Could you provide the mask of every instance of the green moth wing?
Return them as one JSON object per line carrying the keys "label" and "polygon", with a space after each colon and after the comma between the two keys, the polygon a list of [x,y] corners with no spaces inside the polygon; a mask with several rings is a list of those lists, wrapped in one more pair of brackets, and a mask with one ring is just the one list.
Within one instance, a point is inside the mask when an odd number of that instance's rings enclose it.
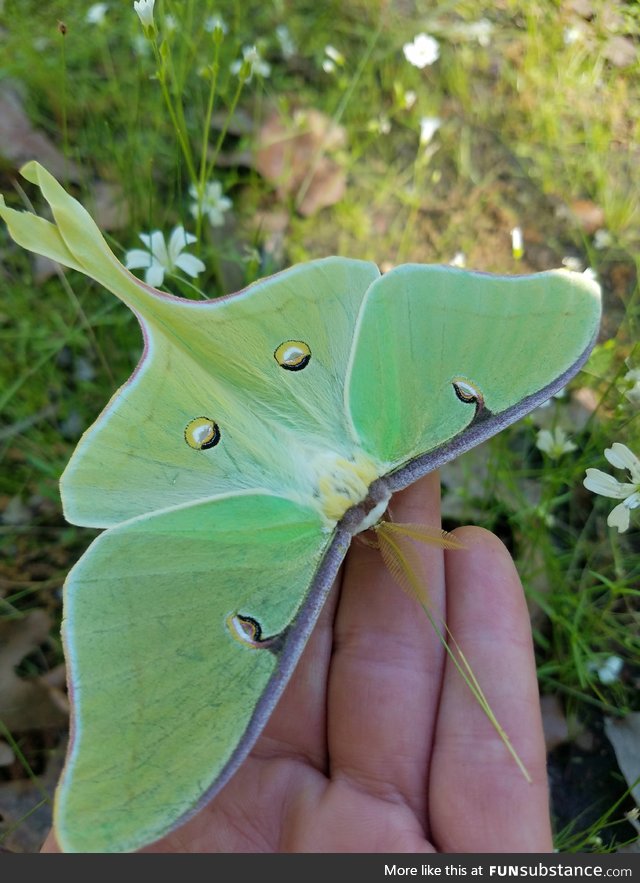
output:
{"label": "green moth wing", "polygon": [[331,539],[318,513],[281,497],[244,492],[138,517],[101,534],[69,575],[65,590],[65,617],[63,630],[73,691],[75,731],[56,799],[56,831],[63,850],[86,853],[136,849],[162,836],[197,808],[209,783],[225,781],[235,769],[237,757],[263,717],[262,704],[271,709],[286,682],[288,667],[299,652],[300,641],[292,625]]}
{"label": "green moth wing", "polygon": [[[348,436],[342,397],[353,326],[363,296],[376,269],[364,262],[323,260],[293,269],[285,278],[267,279],[233,298],[207,302],[169,301],[171,315],[161,323],[148,309],[139,313],[147,347],[135,374],[82,439],[60,482],[66,515],[71,522],[105,528],[139,514],[233,490],[259,488],[295,494],[305,490],[305,464],[322,442],[345,454],[353,444]],[[204,457],[185,442],[185,431],[200,416],[214,421],[222,436],[214,457]],[[279,346],[291,339],[304,341],[314,338],[309,371],[283,371],[274,355]],[[326,309],[337,317],[329,335],[323,333],[322,313]],[[290,314],[301,301],[308,305],[292,323]],[[302,423],[307,427],[304,435],[292,428]],[[109,469],[104,470],[104,455],[108,455]],[[265,459],[271,470],[264,472]]]}
{"label": "green moth wing", "polygon": [[[352,446],[344,411],[343,390],[355,321],[366,290],[379,273],[377,266],[361,261],[330,258],[300,265],[273,279],[262,280],[234,297],[205,302],[188,301],[158,292],[138,280],[116,260],[89,214],[38,163],[30,163],[22,173],[40,186],[58,225],[6,208],[2,210],[14,239],[26,247],[45,254],[94,278],[123,300],[139,317],[146,349],[134,374],[82,438],[60,482],[66,518],[74,524],[105,528],[141,514],[234,490],[260,488],[297,493],[303,488],[311,449],[324,451],[329,446],[345,455]],[[204,458],[185,443],[185,429],[198,417],[211,418],[224,436],[214,458]],[[274,357],[278,347],[290,340],[308,340],[313,336],[314,344],[309,371],[285,371]],[[333,317],[330,326],[322,318],[328,313]]]}
{"label": "green moth wing", "polygon": [[[22,171],[51,204],[55,223],[7,208],[0,197],[0,212],[16,242],[91,276],[116,294],[138,315],[146,346],[137,370],[82,439],[61,480],[66,516],[77,523],[107,528],[72,571],[65,586],[63,626],[73,708],[71,746],[56,802],[55,824],[59,840],[68,851],[119,851],[137,849],[181,823],[228,780],[254,744],[301,652],[352,537],[381,517],[393,492],[516,420],[559,389],[581,367],[595,341],[600,317],[599,287],[582,276],[564,271],[512,278],[410,264],[381,275],[373,264],[333,257],[296,266],[225,299],[195,304],[152,289],[121,267],[87,212],[36,162]],[[179,775],[167,781],[166,759],[177,755]]]}
{"label": "green moth wing", "polygon": [[[568,381],[590,352],[599,328],[600,302],[598,286],[584,276],[557,271],[517,277],[504,277],[440,266],[405,265],[390,271],[372,284],[363,303],[356,328],[346,392],[354,430],[364,448],[390,464],[390,472],[399,472],[393,483],[394,490],[403,486],[401,474],[418,477],[422,464],[432,468],[491,435],[543,402]],[[406,473],[401,468],[412,461],[417,461]]]}

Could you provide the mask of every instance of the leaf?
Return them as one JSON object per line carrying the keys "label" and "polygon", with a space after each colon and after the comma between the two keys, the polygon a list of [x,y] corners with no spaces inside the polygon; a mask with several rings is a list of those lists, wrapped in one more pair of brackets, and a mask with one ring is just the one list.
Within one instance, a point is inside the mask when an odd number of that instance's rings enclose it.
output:
{"label": "leaf", "polygon": [[616,35],[608,39],[604,46],[603,51],[604,56],[616,67],[627,67],[636,63],[638,56],[637,50],[635,45],[631,39],[620,35]]}
{"label": "leaf", "polygon": [[54,697],[48,684],[40,678],[20,678],[14,669],[27,656],[48,640],[51,623],[46,613],[41,610],[35,610],[21,619],[0,621],[0,719],[10,732],[20,732],[33,729],[43,729],[64,724],[67,716]]}
{"label": "leaf", "polygon": [[569,741],[570,737],[568,725],[560,699],[555,695],[543,695],[540,700],[546,750],[549,753],[559,746]]}
{"label": "leaf", "polygon": [[621,719],[605,718],[604,725],[606,735],[614,749],[620,770],[638,806],[640,805],[640,712],[633,712]]}
{"label": "leaf", "polygon": [[254,166],[264,178],[275,185],[278,198],[283,199],[291,196],[295,197],[297,210],[304,216],[313,215],[323,208],[339,201],[346,191],[346,174],[340,165],[328,155],[347,145],[345,130],[319,111],[310,109],[297,111],[291,120],[285,121],[279,113],[273,113],[258,131],[254,159]]}
{"label": "leaf", "polygon": [[575,199],[570,206],[570,211],[574,218],[587,235],[593,235],[599,229],[605,226],[605,214],[603,208],[592,201],[587,199]]}

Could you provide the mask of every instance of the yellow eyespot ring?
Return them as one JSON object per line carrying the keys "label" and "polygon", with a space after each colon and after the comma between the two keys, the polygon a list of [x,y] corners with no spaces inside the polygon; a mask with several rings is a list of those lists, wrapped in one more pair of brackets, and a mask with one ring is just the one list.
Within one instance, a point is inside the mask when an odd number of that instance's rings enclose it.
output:
{"label": "yellow eyespot ring", "polygon": [[296,340],[287,340],[280,344],[274,352],[274,357],[279,365],[285,370],[296,371],[301,370],[307,366],[311,358],[311,352],[310,348],[305,342]]}
{"label": "yellow eyespot ring", "polygon": [[219,427],[212,419],[205,417],[199,417],[190,421],[185,428],[184,433],[184,437],[187,444],[194,450],[207,450],[217,445],[221,438]]}
{"label": "yellow eyespot ring", "polygon": [[461,402],[468,404],[475,403],[477,407],[482,407],[484,403],[484,399],[482,394],[478,388],[464,378],[458,377],[451,382],[456,395]]}
{"label": "yellow eyespot ring", "polygon": [[260,623],[254,618],[233,613],[227,617],[226,624],[232,637],[237,641],[245,646],[255,649],[259,648],[261,644],[262,635]]}

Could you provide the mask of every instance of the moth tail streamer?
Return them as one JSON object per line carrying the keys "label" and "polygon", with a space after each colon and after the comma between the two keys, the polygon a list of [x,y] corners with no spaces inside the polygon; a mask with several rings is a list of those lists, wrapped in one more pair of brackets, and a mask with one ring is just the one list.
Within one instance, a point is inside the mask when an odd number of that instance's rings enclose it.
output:
{"label": "moth tail streamer", "polygon": [[21,176],[39,188],[53,215],[53,223],[31,212],[20,211],[8,207],[0,194],[0,215],[15,242],[28,250],[46,257],[62,265],[78,271],[99,282],[130,307],[141,314],[162,308],[157,305],[158,294],[162,302],[164,294],[141,281],[122,265],[111,250],[92,217],[78,201],[69,195],[58,181],[38,162],[31,160],[20,169]]}
{"label": "moth tail streamer", "polygon": [[463,549],[463,544],[444,531],[436,531],[421,525],[380,522],[375,528],[377,544],[386,567],[393,578],[406,593],[420,604],[444,649],[528,783],[532,784],[532,778],[506,732],[498,720],[468,660],[444,619],[435,616],[431,609],[426,581],[421,575],[422,565],[415,546],[411,541],[417,541],[447,549]]}

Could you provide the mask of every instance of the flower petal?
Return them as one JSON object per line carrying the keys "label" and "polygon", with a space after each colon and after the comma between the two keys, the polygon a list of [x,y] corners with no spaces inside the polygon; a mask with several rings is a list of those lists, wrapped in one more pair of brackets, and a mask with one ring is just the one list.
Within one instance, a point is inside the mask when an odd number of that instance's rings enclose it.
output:
{"label": "flower petal", "polygon": [[607,519],[607,524],[611,527],[616,527],[619,532],[624,532],[629,528],[630,522],[630,511],[624,502],[614,508],[609,515]]}
{"label": "flower petal", "polygon": [[133,249],[125,253],[125,265],[127,269],[146,268],[150,266],[154,259],[150,252],[139,249]]}
{"label": "flower petal", "polygon": [[634,483],[640,483],[640,461],[630,449],[626,445],[619,443],[614,443],[611,448],[605,449],[604,453],[607,460],[616,468],[627,469],[630,473]]}
{"label": "flower petal", "polygon": [[215,202],[221,198],[222,192],[222,188],[220,182],[216,181],[211,181],[207,183],[205,190],[205,196],[206,200]]}
{"label": "flower petal", "polygon": [[145,233],[139,233],[139,237],[148,249],[151,250],[151,246],[152,238],[153,234],[160,231],[153,231],[149,234]]}
{"label": "flower petal", "polygon": [[618,678],[624,665],[623,659],[615,654],[607,658],[597,670],[598,676],[601,682],[606,685],[614,683]]}
{"label": "flower petal", "polygon": [[181,252],[190,244],[198,240],[195,236],[186,232],[183,226],[177,226],[173,231],[170,237],[168,251],[172,267],[177,265],[177,259]]}
{"label": "flower petal", "polygon": [[640,507],[640,491],[637,491],[625,500],[625,504],[628,509],[632,510]]}
{"label": "flower petal", "polygon": [[598,469],[588,468],[583,483],[584,487],[593,492],[614,499],[622,499],[626,497],[635,490],[634,486],[620,482],[612,476]]}
{"label": "flower petal", "polygon": [[163,284],[165,269],[159,262],[155,261],[147,270],[145,274],[145,281],[147,284],[156,288]]}
{"label": "flower petal", "polygon": [[150,238],[150,249],[154,257],[166,270],[170,270],[172,267],[164,236],[162,232],[158,230],[152,232]]}
{"label": "flower petal", "polygon": [[177,258],[175,262],[175,266],[181,269],[190,276],[194,278],[206,269],[205,264],[199,259],[192,255],[182,253]]}
{"label": "flower petal", "polygon": [[540,430],[537,435],[536,445],[538,449],[544,452],[548,453],[551,449],[553,443],[553,439],[550,430]]}
{"label": "flower petal", "polygon": [[208,219],[211,226],[215,227],[224,226],[224,217],[222,213],[219,209],[215,207],[208,208],[207,215]]}

